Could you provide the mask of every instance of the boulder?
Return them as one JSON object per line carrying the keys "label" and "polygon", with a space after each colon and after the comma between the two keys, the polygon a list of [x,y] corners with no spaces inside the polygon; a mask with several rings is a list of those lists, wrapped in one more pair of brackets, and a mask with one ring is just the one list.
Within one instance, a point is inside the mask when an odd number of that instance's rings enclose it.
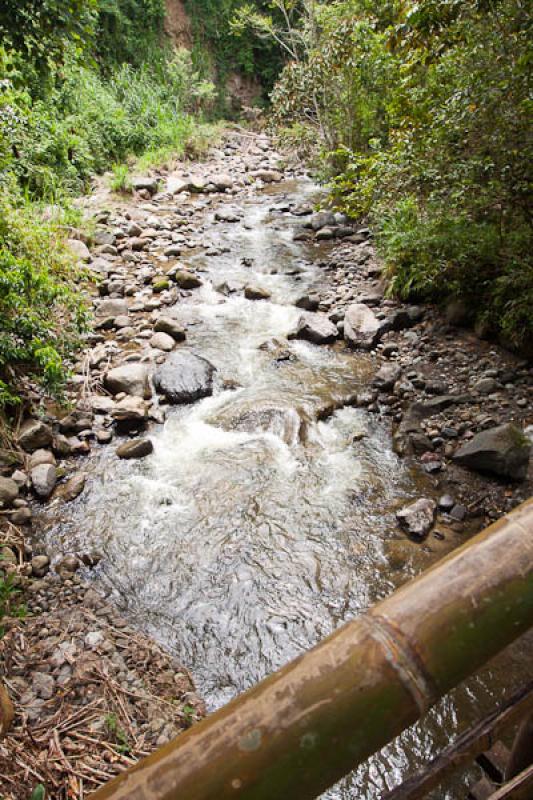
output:
{"label": "boulder", "polygon": [[47,499],[51,494],[57,482],[57,475],[55,465],[45,463],[37,466],[31,470],[30,476],[34,491],[40,498]]}
{"label": "boulder", "polygon": [[182,289],[194,289],[200,287],[202,283],[201,279],[193,273],[187,270],[178,270],[174,276],[174,280],[178,286]]}
{"label": "boulder", "polygon": [[96,316],[102,318],[115,318],[121,316],[127,316],[129,312],[128,306],[126,301],[121,299],[106,299],[101,301],[96,308]]}
{"label": "boulder", "polygon": [[150,345],[155,349],[161,350],[165,352],[169,352],[173,350],[175,345],[175,340],[169,335],[163,332],[158,332],[153,335],[150,340]]}
{"label": "boulder", "polygon": [[18,442],[22,448],[28,452],[33,452],[41,448],[45,448],[53,443],[53,434],[51,428],[40,420],[30,419],[23,423],[18,436]]}
{"label": "boulder", "polygon": [[215,220],[218,221],[231,223],[235,223],[241,220],[242,216],[240,212],[235,209],[227,208],[219,208],[215,213]]}
{"label": "boulder", "polygon": [[16,482],[9,478],[0,477],[0,508],[5,508],[11,505],[18,496],[19,488]]}
{"label": "boulder", "polygon": [[172,337],[177,343],[186,339],[186,333],[184,329],[177,320],[170,317],[160,317],[157,321],[154,327],[155,332],[160,333],[164,333]]}
{"label": "boulder", "polygon": [[375,376],[372,382],[374,386],[378,387],[380,390],[385,391],[391,390],[394,386],[396,382],[400,377],[402,371],[400,366],[396,364],[383,364]]}
{"label": "boulder", "polygon": [[351,347],[369,350],[375,347],[378,343],[386,330],[386,324],[377,318],[372,310],[367,305],[355,303],[348,306],[345,313],[344,324],[344,338]]}
{"label": "boulder", "polygon": [[129,441],[119,446],[116,451],[117,456],[122,459],[139,459],[147,456],[153,452],[153,445],[151,439],[139,439],[137,440]]}
{"label": "boulder", "polygon": [[127,396],[117,403],[112,413],[112,417],[119,432],[128,432],[132,430],[141,428],[146,424],[148,413],[146,405],[140,397],[132,396]]}
{"label": "boulder", "polygon": [[162,366],[157,369],[154,375],[154,387],[166,397],[168,401],[174,404],[189,403],[212,394],[213,390],[213,380],[216,369],[209,361],[192,353],[180,351],[172,354]]}
{"label": "boulder", "polygon": [[114,394],[118,394],[124,391],[127,395],[149,399],[151,395],[149,376],[149,368],[144,364],[135,362],[124,364],[111,370],[105,375],[104,382],[105,388]]}
{"label": "boulder", "polygon": [[56,465],[56,460],[54,454],[49,450],[42,449],[38,449],[30,455],[29,464],[29,468],[30,470],[42,464],[49,464]]}
{"label": "boulder", "polygon": [[231,189],[233,186],[233,181],[231,177],[227,174],[222,173],[215,176],[211,177],[211,183],[213,183],[219,191],[223,191]]}
{"label": "boulder", "polygon": [[146,176],[141,176],[132,178],[131,185],[134,191],[146,190],[152,195],[156,194],[158,190],[158,182],[157,178]]}
{"label": "boulder", "polygon": [[50,566],[50,558],[46,555],[38,555],[31,558],[31,563],[32,575],[38,578],[42,578],[48,573]]}
{"label": "boulder", "polygon": [[282,177],[283,177],[281,173],[275,170],[260,169],[251,173],[252,177],[265,183],[272,183],[281,181]]}
{"label": "boulder", "polygon": [[301,316],[298,322],[296,330],[289,338],[303,339],[318,345],[332,343],[339,337],[337,326],[332,323],[326,315],[317,313],[309,313]]}
{"label": "boulder", "polygon": [[320,299],[317,295],[304,294],[296,300],[295,305],[298,308],[311,312],[317,311],[319,305]]}
{"label": "boulder", "polygon": [[398,521],[403,529],[412,536],[418,539],[423,539],[429,532],[434,522],[436,510],[436,504],[434,500],[429,498],[421,498],[397,512],[396,516]]}
{"label": "boulder", "polygon": [[251,300],[258,300],[267,299],[271,297],[271,293],[267,290],[263,288],[248,285],[244,289],[244,295],[246,299]]}
{"label": "boulder", "polygon": [[79,260],[88,263],[91,259],[91,254],[86,244],[82,241],[78,239],[67,239],[67,246],[71,253]]}
{"label": "boulder", "polygon": [[518,480],[523,480],[527,474],[531,449],[531,443],[519,427],[511,423],[507,423],[481,432],[457,450],[453,457],[456,463],[477,471],[490,473],[507,478]]}

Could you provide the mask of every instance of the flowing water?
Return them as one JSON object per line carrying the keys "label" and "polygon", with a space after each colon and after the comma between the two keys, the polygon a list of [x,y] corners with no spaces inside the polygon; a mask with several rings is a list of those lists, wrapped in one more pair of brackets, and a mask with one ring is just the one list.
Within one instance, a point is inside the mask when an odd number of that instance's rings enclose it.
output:
{"label": "flowing water", "polygon": [[[390,425],[365,412],[346,405],[323,420],[325,409],[339,406],[368,382],[371,366],[368,356],[347,352],[343,346],[323,347],[285,339],[300,315],[293,302],[318,278],[317,251],[292,239],[296,218],[268,209],[283,196],[304,200],[314,188],[302,180],[244,200],[242,223],[213,225],[208,234],[228,251],[216,257],[194,256],[189,260],[204,271],[205,283],[189,301],[172,308],[171,313],[188,327],[187,348],[210,359],[219,371],[215,396],[171,411],[165,424],[153,428],[154,455],[140,462],[119,462],[112,447],[100,449],[89,465],[89,484],[81,499],[48,517],[49,540],[65,552],[83,552],[96,547],[103,555],[96,577],[111,589],[117,602],[142,627],[174,651],[192,672],[199,691],[214,710],[383,597],[416,571],[416,564],[399,572],[388,561],[386,542],[398,537],[394,513],[397,506],[431,488],[392,453]],[[418,724],[329,794],[327,798],[374,798],[436,752],[457,726],[457,708],[465,719],[493,700],[495,689],[481,677],[437,708],[423,726]],[[214,289],[225,282],[230,286],[248,283],[269,289],[272,301],[251,302],[238,295],[224,296]],[[446,797],[465,796],[451,788]]]}

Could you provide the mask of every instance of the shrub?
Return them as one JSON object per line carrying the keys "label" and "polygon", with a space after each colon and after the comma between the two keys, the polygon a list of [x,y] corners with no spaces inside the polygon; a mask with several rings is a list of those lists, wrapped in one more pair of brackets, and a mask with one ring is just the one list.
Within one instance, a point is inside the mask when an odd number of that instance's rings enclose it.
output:
{"label": "shrub", "polygon": [[19,403],[21,398],[20,376],[28,374],[38,380],[49,393],[59,396],[67,373],[65,363],[76,347],[87,320],[85,304],[75,285],[82,276],[63,244],[65,223],[69,221],[63,211],[52,221],[47,221],[34,204],[28,203],[13,185],[0,189],[0,409]]}

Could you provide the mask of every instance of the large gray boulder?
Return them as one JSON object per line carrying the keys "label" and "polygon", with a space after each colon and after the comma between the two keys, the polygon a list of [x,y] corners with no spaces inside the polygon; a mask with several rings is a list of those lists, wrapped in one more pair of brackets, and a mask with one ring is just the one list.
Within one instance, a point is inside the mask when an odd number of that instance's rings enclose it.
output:
{"label": "large gray boulder", "polygon": [[115,318],[119,316],[127,316],[129,312],[127,301],[120,299],[107,298],[98,303],[96,310],[96,317],[106,317]]}
{"label": "large gray boulder", "polygon": [[118,394],[123,392],[129,395],[148,399],[151,395],[149,376],[149,367],[145,364],[133,362],[125,364],[110,370],[105,376],[104,381],[105,388],[114,394]]}
{"label": "large gray boulder", "polygon": [[57,482],[57,477],[56,468],[52,464],[42,463],[32,469],[30,475],[33,488],[36,493],[40,498],[47,499],[51,494]]}
{"label": "large gray boulder", "polygon": [[216,370],[208,360],[189,352],[178,351],[172,354],[162,366],[158,368],[154,374],[154,385],[157,391],[163,394],[169,402],[175,404],[190,403],[212,394],[213,390],[213,380]]}
{"label": "large gray boulder", "polygon": [[317,313],[308,313],[301,316],[298,322],[296,330],[289,338],[303,339],[318,345],[332,343],[338,338],[339,333],[336,325],[333,324],[326,315]]}
{"label": "large gray boulder", "polygon": [[136,191],[144,190],[148,191],[151,195],[156,194],[158,190],[158,179],[154,177],[148,176],[140,176],[132,178],[131,182],[132,188]]}
{"label": "large gray boulder", "polygon": [[21,427],[18,437],[18,442],[22,448],[28,452],[33,452],[41,448],[45,448],[51,444],[53,440],[53,433],[51,428],[42,421],[34,419],[28,419]]}
{"label": "large gray boulder", "polygon": [[360,303],[351,304],[346,310],[344,321],[344,338],[351,347],[369,350],[375,347],[379,342],[386,329],[386,324],[377,318],[373,311],[366,305]]}
{"label": "large gray boulder", "polygon": [[155,332],[161,332],[169,335],[177,342],[185,340],[186,336],[186,333],[184,329],[178,321],[170,317],[161,316],[157,321],[154,327]]}
{"label": "large gray boulder", "polygon": [[490,473],[507,478],[521,480],[525,478],[527,474],[531,449],[531,443],[520,428],[510,422],[479,433],[471,440],[459,448],[454,457],[455,462],[477,471]]}

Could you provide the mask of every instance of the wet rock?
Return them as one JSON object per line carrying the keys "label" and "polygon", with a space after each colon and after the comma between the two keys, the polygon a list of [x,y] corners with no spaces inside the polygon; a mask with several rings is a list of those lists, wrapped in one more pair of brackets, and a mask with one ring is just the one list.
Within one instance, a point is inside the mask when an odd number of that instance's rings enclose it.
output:
{"label": "wet rock", "polygon": [[45,448],[53,443],[53,434],[51,428],[43,422],[34,419],[30,419],[23,423],[18,436],[18,441],[22,448],[28,452],[33,452],[40,448]]}
{"label": "wet rock", "polygon": [[446,512],[450,512],[456,503],[451,495],[444,495],[439,498],[438,505],[439,510]]}
{"label": "wet rock", "polygon": [[455,462],[471,469],[517,480],[523,480],[527,474],[531,449],[531,443],[517,426],[511,423],[507,423],[478,433],[473,439],[460,447],[453,456]]}
{"label": "wet rock", "polygon": [[151,391],[149,379],[149,369],[146,364],[134,363],[128,363],[110,370],[105,376],[104,381],[105,388],[114,394],[118,394],[124,391],[127,395],[149,399],[151,395]]}
{"label": "wet rock", "polygon": [[323,227],[317,232],[316,237],[316,241],[325,241],[333,239],[335,236],[335,229],[328,227]]}
{"label": "wet rock", "polygon": [[14,501],[18,496],[19,492],[19,488],[16,482],[9,478],[0,477],[0,508],[5,508],[11,506]]}
{"label": "wet rock", "polygon": [[348,344],[354,348],[371,349],[377,345],[385,331],[386,327],[382,321],[378,319],[372,310],[367,306],[363,304],[352,304],[346,309],[344,321],[344,337]]}
{"label": "wet rock", "polygon": [[38,555],[32,558],[31,563],[32,575],[38,578],[42,578],[48,573],[50,565],[50,558],[46,555]]}
{"label": "wet rock", "polygon": [[174,275],[174,280],[178,286],[182,289],[188,290],[197,288],[202,285],[202,281],[198,276],[191,272],[187,270],[178,270]]}
{"label": "wet rock", "polygon": [[65,555],[56,565],[56,572],[62,577],[66,579],[70,577],[80,568],[81,564],[77,556],[73,555]]}
{"label": "wet rock", "polygon": [[57,482],[57,475],[55,466],[44,463],[46,464],[41,464],[31,470],[30,476],[33,488],[36,494],[43,499],[47,499],[51,494]]}
{"label": "wet rock", "polygon": [[143,458],[149,455],[153,452],[153,445],[151,439],[138,439],[123,444],[118,447],[116,451],[117,456],[122,459],[138,459]]}
{"label": "wet rock", "polygon": [[373,379],[372,383],[380,389],[380,390],[385,391],[391,390],[399,379],[401,375],[402,371],[400,366],[395,364],[383,364]]}
{"label": "wet rock", "polygon": [[[317,311],[319,305],[320,299],[317,295],[313,295],[305,294],[296,300],[295,305],[298,308],[311,312]],[[336,322],[333,319],[332,322]]]}
{"label": "wet rock", "polygon": [[231,223],[235,223],[239,221],[242,217],[240,213],[230,208],[220,208],[215,213],[215,220],[225,222]]}
{"label": "wet rock", "polygon": [[246,299],[251,300],[258,300],[267,299],[271,297],[271,293],[267,290],[263,288],[254,286],[247,285],[244,289],[244,295]]}
{"label": "wet rock", "polygon": [[150,340],[150,344],[152,348],[161,350],[165,352],[169,352],[173,350],[175,345],[175,341],[173,337],[163,332],[158,332],[153,335]]}
{"label": "wet rock", "polygon": [[63,486],[59,487],[57,494],[66,502],[70,502],[77,498],[81,494],[84,489],[86,481],[86,476],[84,473],[80,473],[70,478]]}
{"label": "wet rock", "polygon": [[423,539],[429,532],[433,524],[436,511],[436,505],[435,501],[429,498],[421,498],[397,512],[396,516],[399,523],[406,532],[417,539]]}
{"label": "wet rock", "polygon": [[170,403],[177,404],[193,402],[201,398],[211,395],[213,391],[213,380],[216,370],[214,366],[207,360],[190,352],[174,352],[162,366],[157,369],[154,375],[154,384],[158,392],[162,393]]}
{"label": "wet rock", "polygon": [[303,339],[318,345],[332,343],[338,338],[338,331],[337,326],[333,324],[325,314],[313,313],[309,313],[304,315],[299,319],[296,330],[289,338]]}
{"label": "wet rock", "polygon": [[177,320],[170,317],[161,317],[155,322],[154,330],[158,333],[164,333],[172,337],[177,342],[184,341],[186,337],[186,333],[184,329]]}
{"label": "wet rock", "polygon": [[145,402],[139,397],[131,396],[127,396],[117,403],[115,408],[112,413],[112,417],[119,432],[127,432],[144,427],[148,418],[148,411]]}

